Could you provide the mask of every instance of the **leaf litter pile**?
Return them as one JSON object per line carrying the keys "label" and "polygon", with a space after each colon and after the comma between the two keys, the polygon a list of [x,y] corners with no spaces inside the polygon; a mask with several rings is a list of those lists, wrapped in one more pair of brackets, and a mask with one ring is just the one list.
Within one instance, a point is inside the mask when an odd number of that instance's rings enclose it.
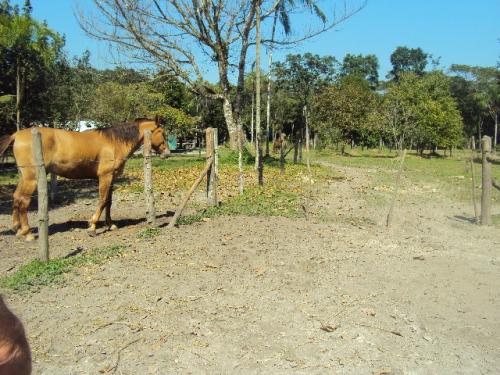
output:
{"label": "leaf litter pile", "polygon": [[[234,214],[296,217],[303,214],[303,200],[311,189],[312,184],[331,181],[336,177],[331,169],[317,165],[311,167],[312,180],[308,179],[307,168],[301,164],[287,164],[285,173],[281,175],[279,167],[271,164],[266,166],[264,170],[264,186],[259,186],[257,182],[257,174],[252,165],[244,165],[244,179],[245,193],[240,196],[238,187],[239,173],[237,165],[222,163],[219,167],[218,198],[223,203],[219,209],[205,210],[204,217],[216,214],[215,210],[220,214]],[[163,165],[153,167],[153,188],[156,194],[171,196],[179,196],[184,194],[198,177],[204,166],[204,161],[194,162],[190,161],[184,165],[176,163],[169,169],[168,160]],[[142,168],[134,166],[125,171],[123,176],[127,183],[118,185],[116,190],[124,192],[142,192],[144,184]],[[202,183],[198,189],[199,194],[206,190],[206,184]],[[206,204],[200,202],[198,208],[206,208]]]}

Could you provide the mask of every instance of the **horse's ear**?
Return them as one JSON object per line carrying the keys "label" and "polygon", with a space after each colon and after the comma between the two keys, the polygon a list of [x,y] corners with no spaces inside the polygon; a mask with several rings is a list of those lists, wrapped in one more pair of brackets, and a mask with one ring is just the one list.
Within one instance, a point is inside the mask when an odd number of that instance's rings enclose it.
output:
{"label": "horse's ear", "polygon": [[157,113],[155,116],[155,122],[157,126],[160,126],[159,117]]}

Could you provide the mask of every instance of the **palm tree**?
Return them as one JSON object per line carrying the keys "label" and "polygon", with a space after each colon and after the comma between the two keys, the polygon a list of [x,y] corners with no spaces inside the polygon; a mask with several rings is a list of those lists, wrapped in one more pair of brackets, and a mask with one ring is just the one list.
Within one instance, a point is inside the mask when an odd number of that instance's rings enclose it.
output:
{"label": "palm tree", "polygon": [[[284,31],[285,35],[289,35],[291,32],[291,24],[289,16],[289,12],[295,5],[295,0],[281,0],[278,4],[274,13],[271,37],[268,49],[268,74],[267,97],[266,120],[266,151],[265,155],[269,156],[270,121],[271,85],[272,56],[276,30],[277,20],[279,19]],[[320,18],[323,23],[326,23],[327,19],[325,15],[320,8],[316,5],[314,0],[298,0],[304,5],[319,18]]]}

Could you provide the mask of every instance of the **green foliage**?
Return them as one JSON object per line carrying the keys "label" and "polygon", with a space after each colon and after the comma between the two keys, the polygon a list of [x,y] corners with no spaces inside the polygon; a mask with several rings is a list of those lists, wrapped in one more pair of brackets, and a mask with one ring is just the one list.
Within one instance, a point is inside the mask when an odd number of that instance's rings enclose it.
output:
{"label": "green foliage", "polygon": [[335,58],[331,56],[324,56],[314,55],[310,53],[305,53],[304,55],[298,54],[295,55],[291,54],[287,55],[284,63],[278,62],[274,64],[273,71],[276,78],[276,84],[280,90],[284,90],[293,96],[300,98],[301,103],[305,105],[308,98],[313,93],[319,90],[323,87],[332,82],[335,70],[334,66],[336,62]]}
{"label": "green foliage", "polygon": [[395,51],[391,54],[390,59],[393,68],[390,73],[389,76],[395,79],[399,79],[400,74],[406,72],[412,72],[419,76],[423,75],[429,59],[430,55],[426,53],[420,48],[397,47]]}
{"label": "green foliage", "polygon": [[[239,154],[238,150],[232,150],[227,147],[219,147],[219,159],[220,163],[237,165],[239,158]],[[242,154],[244,164],[252,164],[255,162],[255,158],[249,150],[248,144],[243,147]]]}
{"label": "green foliage", "polygon": [[[34,121],[42,123],[50,122],[61,108],[56,105],[57,100],[55,96],[61,91],[56,88],[60,85],[60,72],[64,63],[64,58],[62,50],[64,43],[64,38],[56,32],[49,28],[46,23],[34,20],[31,16],[31,5],[26,4],[21,13],[7,1],[3,3],[0,15],[0,92],[13,96],[17,95],[17,90],[20,90],[20,109],[22,123],[27,125]],[[14,125],[15,104],[11,102],[0,104],[0,118],[12,129]]]}
{"label": "green foliage", "polygon": [[14,273],[0,279],[0,287],[17,291],[21,291],[40,288],[42,286],[63,282],[65,274],[70,272],[77,267],[92,264],[99,264],[110,258],[117,256],[122,252],[121,246],[112,246],[94,250],[87,253],[83,253],[73,256],[62,258],[56,258],[52,259],[47,262],[42,262],[38,260],[34,260],[27,264],[22,266]]}
{"label": "green foliage", "polygon": [[371,54],[366,56],[360,55],[346,54],[342,63],[340,74],[341,77],[351,76],[355,76],[367,80],[370,84],[373,90],[378,86],[378,71],[379,65],[377,56]]}
{"label": "green foliage", "polygon": [[211,207],[207,209],[203,209],[194,214],[182,215],[178,221],[178,225],[188,225],[221,215],[271,216],[292,217],[302,217],[304,213],[301,203],[301,198],[299,193],[291,190],[265,187],[253,187],[245,190],[244,194],[235,196],[222,203],[221,207]]}
{"label": "green foliage", "polygon": [[380,110],[385,127],[402,149],[403,142],[412,140],[420,150],[434,146],[446,147],[457,146],[463,141],[463,123],[455,101],[451,95],[449,89],[450,79],[440,72],[432,72],[421,77],[411,73],[401,73],[398,81],[390,84]]}
{"label": "green foliage", "polygon": [[352,140],[367,143],[369,136],[373,123],[369,121],[369,114],[375,110],[377,102],[376,94],[371,90],[367,81],[362,78],[354,76],[347,76],[338,83],[328,87],[316,97],[314,101],[315,105],[313,111],[313,121],[317,130],[325,137],[333,141],[341,140],[345,142]]}
{"label": "green foliage", "polygon": [[148,227],[141,231],[137,236],[137,238],[142,239],[150,239],[155,237],[160,233],[160,229],[155,227]]}
{"label": "green foliage", "polygon": [[483,132],[494,133],[494,124],[498,122],[498,118],[500,114],[500,69],[497,67],[480,67],[464,65],[452,65],[450,71],[457,76],[452,77],[452,90],[453,96],[457,99],[462,116],[466,124],[466,131],[469,136],[475,134],[479,127]]}

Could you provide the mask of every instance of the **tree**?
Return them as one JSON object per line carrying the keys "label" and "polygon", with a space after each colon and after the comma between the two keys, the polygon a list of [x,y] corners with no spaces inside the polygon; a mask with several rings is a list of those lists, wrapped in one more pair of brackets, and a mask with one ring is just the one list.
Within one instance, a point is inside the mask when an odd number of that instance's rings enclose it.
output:
{"label": "tree", "polygon": [[368,55],[364,56],[360,54],[358,55],[347,54],[344,58],[342,64],[340,71],[340,76],[345,77],[350,75],[359,77],[364,79],[369,82],[372,89],[376,89],[378,85],[378,70],[379,66],[378,59],[375,55]]}
{"label": "tree", "polygon": [[496,148],[498,133],[498,118],[500,114],[500,70],[496,67],[480,67],[455,64],[451,66],[451,72],[457,74],[459,78],[455,80],[456,83],[460,82],[463,90],[467,86],[467,91],[456,91],[457,94],[461,94],[460,98],[469,105],[469,110],[474,110],[479,132],[485,116],[489,116],[493,123],[493,148]]}
{"label": "tree", "polygon": [[[261,8],[261,21],[266,22],[275,11],[279,1],[271,0],[260,3],[256,0],[246,0],[238,2],[227,2],[220,0],[210,2],[198,0],[187,2],[176,0],[155,0],[146,2],[122,0],[94,0],[94,4],[99,12],[99,16],[85,16],[80,13],[80,22],[86,33],[98,39],[113,42],[131,57],[143,62],[159,65],[165,70],[173,73],[190,86],[191,89],[203,95],[222,100],[231,146],[236,148],[241,125],[240,117],[247,53],[250,46],[254,43],[255,13],[258,3]],[[307,39],[332,28],[358,11],[362,6],[352,11],[346,11],[338,18],[333,18],[329,23],[311,24],[309,29],[292,40],[286,39],[273,42],[285,45]],[[220,92],[214,92],[199,84],[203,81],[202,64],[215,63],[218,72]],[[233,66],[237,69],[237,82],[234,88],[230,82],[230,70]],[[235,95],[233,101],[230,94],[234,89]]]}
{"label": "tree", "polygon": [[409,48],[405,46],[403,47],[399,46],[391,55],[390,60],[393,67],[388,76],[393,79],[399,79],[400,74],[404,72],[412,72],[419,76],[423,75],[429,59],[430,55],[426,53],[420,48]]}
{"label": "tree", "polygon": [[445,147],[453,147],[459,145],[463,139],[463,124],[457,104],[450,92],[450,78],[439,71],[435,71],[420,77],[412,72],[401,73],[398,81],[390,83],[380,111],[385,125],[399,149],[403,149],[408,142],[415,145],[422,155],[424,148]]}
{"label": "tree", "polygon": [[[106,81],[98,84],[93,95],[89,116],[101,126],[107,126],[141,117],[150,117],[159,116],[164,128],[170,132],[178,135],[187,136],[194,135],[200,118],[188,114],[184,109],[188,110],[185,99],[176,102],[169,93],[179,91],[179,87],[173,90],[168,85],[175,85],[169,81],[174,78],[165,79],[164,85],[155,80],[151,81],[146,80],[136,83],[121,83],[114,81]],[[179,104],[182,108],[174,106]]]}
{"label": "tree", "polygon": [[[0,19],[0,47],[3,57],[8,62],[9,70],[3,73],[15,78],[9,81],[15,82],[16,112],[16,126],[18,131],[21,127],[21,114],[23,103],[26,108],[42,109],[46,107],[35,101],[41,99],[39,95],[46,91],[48,86],[55,83],[50,74],[56,70],[56,63],[60,61],[64,40],[60,35],[49,28],[46,23],[39,22],[31,18],[31,12],[32,8],[29,0],[25,0],[22,15],[16,7],[12,8],[7,0],[1,4]],[[23,98],[24,89],[29,87],[30,96]],[[37,120],[45,120],[39,112]]]}
{"label": "tree", "polygon": [[[280,0],[277,5],[274,13],[272,27],[271,37],[268,48],[268,72],[267,95],[266,120],[266,148],[265,155],[269,156],[270,127],[271,117],[271,86],[272,60],[276,29],[278,19],[279,19],[284,31],[285,35],[289,36],[291,32],[291,22],[289,14],[292,11],[295,4],[294,0]],[[308,0],[300,0],[304,5],[310,9],[311,13],[315,14],[323,23],[327,23],[327,17],[314,1]]]}
{"label": "tree", "polygon": [[274,66],[274,74],[276,78],[276,83],[277,89],[285,92],[290,96],[296,99],[300,106],[299,115],[295,122],[296,126],[295,130],[296,134],[291,134],[297,142],[302,140],[302,131],[307,129],[306,133],[309,132],[309,126],[310,100],[313,94],[319,91],[324,87],[332,82],[334,77],[335,69],[334,65],[336,61],[334,57],[330,56],[321,57],[318,55],[307,53],[305,54],[287,55],[285,62],[277,62]]}
{"label": "tree", "polygon": [[[375,109],[377,102],[376,94],[371,89],[369,83],[359,76],[347,76],[336,84],[326,88],[318,95],[314,98],[314,108],[313,112],[318,131],[332,142],[340,140],[344,143],[351,141],[361,142],[363,145],[367,145],[374,125],[369,116]],[[340,153],[344,154],[344,148],[343,146]]]}

